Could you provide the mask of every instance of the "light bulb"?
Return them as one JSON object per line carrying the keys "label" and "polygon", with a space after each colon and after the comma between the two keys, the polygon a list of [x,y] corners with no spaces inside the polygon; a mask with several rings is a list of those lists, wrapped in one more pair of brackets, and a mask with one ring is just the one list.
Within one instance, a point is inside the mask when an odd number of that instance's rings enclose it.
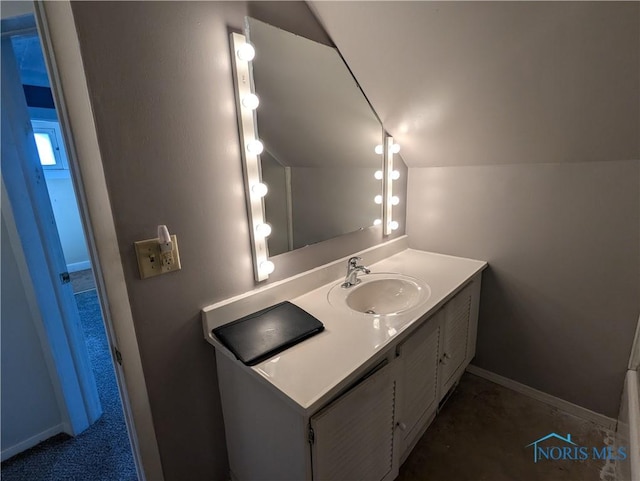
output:
{"label": "light bulb", "polygon": [[380,219],[376,219],[373,221],[373,225],[375,226],[380,225],[382,224],[382,220]]}
{"label": "light bulb", "polygon": [[252,154],[258,155],[263,152],[264,147],[261,141],[259,140],[254,140],[250,142],[249,142],[246,147],[248,152]]}
{"label": "light bulb", "polygon": [[254,110],[258,107],[259,103],[259,99],[256,94],[250,93],[243,97],[242,101],[242,105],[246,108],[250,110]]}
{"label": "light bulb", "polygon": [[400,178],[400,172],[397,170],[393,170],[390,177],[391,177],[392,180],[396,180]]}
{"label": "light bulb", "polygon": [[267,237],[271,234],[272,230],[271,226],[267,223],[262,223],[257,225],[255,229],[257,234],[263,237]]}
{"label": "light bulb", "polygon": [[375,171],[374,175],[375,179],[380,180],[384,179],[383,178],[383,172],[380,170],[376,171]]}
{"label": "light bulb", "polygon": [[396,221],[390,221],[389,224],[389,228],[390,226],[391,230],[397,230],[399,226],[398,222]]}
{"label": "light bulb", "polygon": [[255,184],[254,184],[251,189],[254,194],[259,197],[264,197],[267,193],[268,192],[268,188],[266,184],[260,182]]}
{"label": "light bulb", "polygon": [[391,145],[391,152],[395,154],[399,153],[400,151],[400,144],[395,143]]}
{"label": "light bulb", "polygon": [[245,61],[252,61],[255,56],[255,50],[252,45],[248,43],[243,43],[245,44],[240,45],[236,51],[237,56],[240,60]]}
{"label": "light bulb", "polygon": [[391,199],[391,204],[394,205],[394,206],[399,204],[400,202],[400,200],[398,196],[392,196]]}
{"label": "light bulb", "polygon": [[262,273],[269,274],[273,273],[275,269],[275,265],[270,261],[267,260],[260,263],[259,268]]}
{"label": "light bulb", "polygon": [[382,195],[376,195],[374,198],[374,202],[377,204],[382,204]]}
{"label": "light bulb", "polygon": [[374,150],[376,154],[381,155],[383,154],[383,146],[381,145],[376,145],[375,149]]}

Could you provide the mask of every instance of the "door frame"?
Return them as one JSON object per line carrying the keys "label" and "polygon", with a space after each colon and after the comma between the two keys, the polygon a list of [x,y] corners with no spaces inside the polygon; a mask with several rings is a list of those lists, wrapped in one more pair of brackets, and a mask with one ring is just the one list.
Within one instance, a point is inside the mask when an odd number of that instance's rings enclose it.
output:
{"label": "door frame", "polygon": [[69,0],[34,2],[36,23],[40,34],[42,47],[65,144],[74,187],[96,281],[97,291],[110,344],[121,354],[121,363],[114,363],[120,393],[139,478],[162,481],[164,479],[142,364],[116,232],[102,161],[74,18]]}
{"label": "door frame", "polygon": [[66,271],[66,265],[55,222],[42,167],[39,161],[30,121],[9,33],[2,36],[2,178],[23,251],[31,282],[34,288],[42,322],[42,329],[46,335],[49,353],[53,362],[51,375],[56,377],[60,392],[59,407],[63,420],[63,430],[71,435],[80,434],[101,416],[102,411],[94,376],[91,367],[78,312],[71,285],[61,278]]}

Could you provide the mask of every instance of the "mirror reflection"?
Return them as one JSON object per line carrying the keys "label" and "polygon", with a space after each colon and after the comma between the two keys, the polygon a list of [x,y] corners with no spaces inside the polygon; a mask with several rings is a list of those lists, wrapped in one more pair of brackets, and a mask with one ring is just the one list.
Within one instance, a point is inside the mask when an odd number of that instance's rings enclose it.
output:
{"label": "mirror reflection", "polygon": [[272,256],[374,225],[374,221],[381,218],[381,205],[374,200],[382,194],[382,180],[375,177],[375,172],[382,169],[382,156],[375,152],[376,146],[382,144],[383,131],[380,123],[337,50],[274,27],[254,19],[247,18],[247,37],[255,47],[256,55],[252,62],[254,89],[261,102],[257,112],[257,132],[265,148],[260,156],[263,182],[269,186],[269,192],[264,199],[266,220],[273,228],[268,240],[269,252]]}

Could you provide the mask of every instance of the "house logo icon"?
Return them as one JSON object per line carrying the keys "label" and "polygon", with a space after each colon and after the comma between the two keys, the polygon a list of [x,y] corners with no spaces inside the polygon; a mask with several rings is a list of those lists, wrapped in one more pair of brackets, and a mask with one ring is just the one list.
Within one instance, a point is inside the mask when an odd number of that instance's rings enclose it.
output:
{"label": "house logo icon", "polygon": [[529,447],[533,446],[534,450],[534,463],[537,463],[540,458],[540,454],[542,454],[544,458],[549,459],[548,452],[549,451],[537,446],[541,443],[548,440],[553,438],[557,439],[561,441],[567,445],[564,449],[560,448],[554,448],[559,450],[559,452],[563,453],[572,452],[571,446],[579,447],[576,443],[571,440],[571,435],[567,433],[566,437],[565,437],[553,432],[529,444],[524,447]]}

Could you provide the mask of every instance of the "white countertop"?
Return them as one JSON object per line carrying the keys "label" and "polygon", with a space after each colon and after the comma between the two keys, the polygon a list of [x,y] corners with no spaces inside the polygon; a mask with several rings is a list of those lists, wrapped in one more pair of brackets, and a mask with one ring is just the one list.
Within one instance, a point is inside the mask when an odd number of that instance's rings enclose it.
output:
{"label": "white countertop", "polygon": [[[431,296],[419,309],[411,310],[399,315],[375,317],[333,307],[327,300],[328,291],[342,280],[329,283],[298,297],[289,300],[319,319],[326,326],[324,331],[253,367],[242,366],[262,377],[302,409],[311,411],[355,372],[382,351],[418,320],[435,311],[472,277],[486,267],[486,262],[443,255],[410,249],[407,249],[367,267],[373,272],[393,272],[415,277],[423,280],[430,286]],[[208,341],[228,355],[232,355],[211,335]]]}

